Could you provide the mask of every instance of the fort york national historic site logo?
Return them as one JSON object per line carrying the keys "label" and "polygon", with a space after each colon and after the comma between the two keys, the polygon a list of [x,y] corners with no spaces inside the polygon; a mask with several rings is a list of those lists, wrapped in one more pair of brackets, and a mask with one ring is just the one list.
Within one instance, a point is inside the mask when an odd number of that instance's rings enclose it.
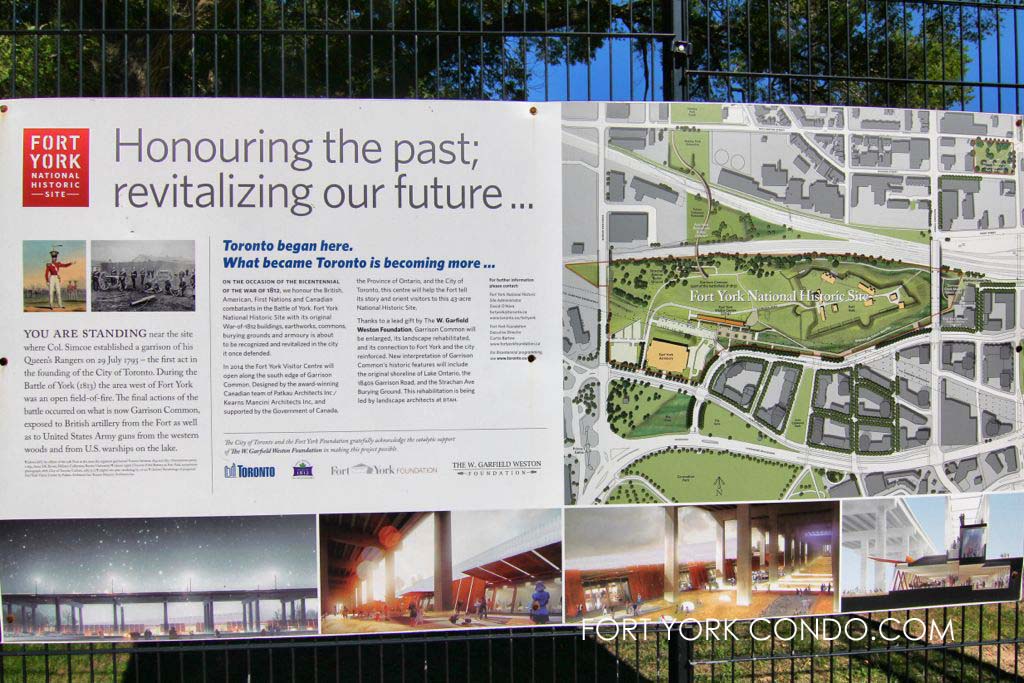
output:
{"label": "fort york national historic site logo", "polygon": [[23,135],[23,207],[89,207],[89,128],[25,128]]}

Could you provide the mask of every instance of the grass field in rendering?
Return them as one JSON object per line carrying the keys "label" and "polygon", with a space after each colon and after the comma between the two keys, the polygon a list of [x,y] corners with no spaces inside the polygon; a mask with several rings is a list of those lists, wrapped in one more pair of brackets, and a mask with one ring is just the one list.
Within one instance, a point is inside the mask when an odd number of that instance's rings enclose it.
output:
{"label": "grass field in rendering", "polygon": [[699,239],[702,244],[789,239],[836,240],[836,238],[787,227],[715,202],[712,207],[710,219],[703,235],[698,235],[698,231],[703,225],[708,212],[707,199],[688,192],[687,199],[687,242],[693,244]]}
{"label": "grass field in rendering", "polygon": [[695,259],[674,259],[690,263],[681,266],[668,259],[613,262],[610,267],[610,318],[612,334],[635,322],[646,320],[649,311],[664,318],[693,323],[697,315],[715,316],[744,324],[756,344],[801,351],[843,353],[912,329],[930,318],[930,272],[927,267],[868,258],[844,256],[810,258],[800,255],[768,256],[709,255],[701,259],[707,278],[695,273]]}
{"label": "grass field in rendering", "polygon": [[700,431],[703,435],[732,440],[775,448],[785,449],[787,448],[772,438],[767,428],[759,429],[751,425],[725,408],[709,401],[704,407],[703,426]]}
{"label": "grass field in rendering", "polygon": [[658,388],[630,380],[616,379],[610,383],[608,393],[608,421],[612,431],[627,439],[636,439],[661,435],[685,433],[689,430],[691,422],[690,407],[694,400],[691,395]]}
{"label": "grass field in rendering", "polygon": [[599,264],[596,262],[588,262],[584,263],[574,263],[566,264],[566,268],[575,273],[588,282],[596,287],[599,283]]}
{"label": "grass field in rendering", "polygon": [[677,502],[698,502],[720,500],[734,501],[778,499],[783,496],[801,469],[797,466],[723,451],[697,451],[690,449],[670,449],[647,455],[622,470],[622,475],[640,476],[651,483],[669,498]]}

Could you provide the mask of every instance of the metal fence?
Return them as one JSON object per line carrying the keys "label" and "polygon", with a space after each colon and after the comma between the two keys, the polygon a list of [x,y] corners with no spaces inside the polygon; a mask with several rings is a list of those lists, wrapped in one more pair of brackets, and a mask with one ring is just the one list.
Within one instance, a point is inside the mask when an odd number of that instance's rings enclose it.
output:
{"label": "metal fence", "polygon": [[[569,100],[574,99],[751,101],[947,108],[1019,113],[1024,111],[1023,53],[1024,4],[966,0],[347,0],[0,0],[0,98],[61,96],[330,97]],[[1017,680],[1021,639],[1019,603],[872,616],[872,626],[884,617],[950,620],[956,628],[936,641],[784,638],[755,639],[741,629],[738,639],[686,641],[665,631],[651,630],[646,639],[581,637],[578,628],[465,632],[448,635],[373,636],[298,640],[14,646],[0,647],[0,681],[172,681],[728,681]]]}
{"label": "metal fence", "polygon": [[1019,48],[1024,31],[1024,5],[1016,2],[956,0],[690,0],[682,32],[692,44],[692,56],[681,70],[684,97],[721,101],[761,101],[980,110],[1016,113],[1024,112],[1024,86],[1021,82],[1024,54]]}
{"label": "metal fence", "polygon": [[943,108],[1024,112],[1023,54],[1018,48],[1024,29],[1024,4],[1010,0],[92,0],[0,0],[0,97],[81,96],[200,96],[524,99],[696,99],[714,101],[762,101]]}
{"label": "metal fence", "polygon": [[[137,642],[123,644],[8,646],[0,651],[0,683],[50,681],[99,682],[165,681],[169,683],[222,682],[338,683],[342,681],[464,682],[665,681],[671,683],[739,681],[959,681],[971,682],[1020,680],[1021,619],[1019,603],[869,614],[854,628],[852,617],[840,617],[834,630],[822,629],[814,617],[774,620],[750,633],[750,621],[735,625],[736,639],[710,638],[694,629],[666,631],[654,627],[633,637],[605,631],[604,637],[582,636],[579,626],[387,636],[161,644]],[[920,639],[921,625],[935,622],[943,632]]]}

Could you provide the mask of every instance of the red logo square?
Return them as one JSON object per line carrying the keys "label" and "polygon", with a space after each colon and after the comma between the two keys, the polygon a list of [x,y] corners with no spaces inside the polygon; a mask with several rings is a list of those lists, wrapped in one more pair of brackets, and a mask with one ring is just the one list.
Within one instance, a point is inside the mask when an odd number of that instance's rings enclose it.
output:
{"label": "red logo square", "polygon": [[89,207],[89,128],[25,128],[23,135],[23,207]]}

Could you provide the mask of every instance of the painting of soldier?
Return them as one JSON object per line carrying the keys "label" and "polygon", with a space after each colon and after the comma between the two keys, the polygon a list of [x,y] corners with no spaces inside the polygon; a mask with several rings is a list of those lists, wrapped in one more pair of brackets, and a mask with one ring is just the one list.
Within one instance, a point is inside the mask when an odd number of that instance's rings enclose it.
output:
{"label": "painting of soldier", "polygon": [[27,240],[23,242],[23,310],[27,312],[84,312],[86,308],[86,292],[82,284],[85,280],[86,264],[85,241],[61,241]]}
{"label": "painting of soldier", "polygon": [[195,243],[190,240],[97,240],[92,242],[92,250],[90,282],[92,311],[149,312],[194,311],[196,294]]}

